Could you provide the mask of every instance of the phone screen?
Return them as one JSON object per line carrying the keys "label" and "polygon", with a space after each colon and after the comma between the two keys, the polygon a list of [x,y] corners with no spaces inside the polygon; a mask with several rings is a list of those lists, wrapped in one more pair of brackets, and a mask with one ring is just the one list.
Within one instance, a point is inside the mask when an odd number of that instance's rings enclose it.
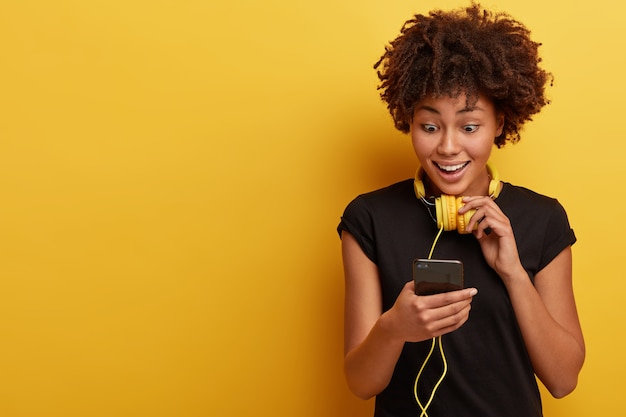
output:
{"label": "phone screen", "polygon": [[415,259],[413,263],[413,277],[415,284],[415,292],[419,295],[429,295],[463,289],[463,266],[461,262],[457,260],[419,259]]}

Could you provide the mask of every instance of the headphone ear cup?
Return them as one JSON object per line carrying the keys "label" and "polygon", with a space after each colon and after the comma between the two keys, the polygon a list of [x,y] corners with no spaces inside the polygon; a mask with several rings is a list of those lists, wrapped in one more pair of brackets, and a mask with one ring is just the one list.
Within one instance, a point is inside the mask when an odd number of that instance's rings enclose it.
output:
{"label": "headphone ear cup", "polygon": [[[442,226],[445,228],[443,216],[444,211],[442,207],[442,196],[435,198],[435,202],[436,220],[437,228],[442,228]],[[447,220],[445,223],[447,224]]]}
{"label": "headphone ear cup", "polygon": [[[456,231],[461,234],[466,234],[471,233],[465,229],[476,210],[474,209],[459,215],[458,211],[464,204],[462,200],[464,198],[447,195],[442,195],[435,200],[437,227],[440,228],[443,226],[444,231]],[[477,229],[477,225],[475,225],[474,230]]]}
{"label": "headphone ear cup", "polygon": [[456,198],[453,196],[446,195],[447,209],[448,225],[447,230],[455,230],[457,227],[457,211]]}
{"label": "headphone ear cup", "polygon": [[441,228],[443,226],[444,231],[457,230],[457,204],[455,196],[442,195],[435,199],[437,227]]}
{"label": "headphone ear cup", "polygon": [[[471,233],[465,229],[468,225],[471,218],[476,211],[475,209],[470,210],[462,214],[458,213],[458,210],[464,205],[462,201],[463,197],[457,197],[456,200],[456,205],[457,231],[461,234],[466,234]],[[474,228],[475,230],[477,227],[477,223]]]}

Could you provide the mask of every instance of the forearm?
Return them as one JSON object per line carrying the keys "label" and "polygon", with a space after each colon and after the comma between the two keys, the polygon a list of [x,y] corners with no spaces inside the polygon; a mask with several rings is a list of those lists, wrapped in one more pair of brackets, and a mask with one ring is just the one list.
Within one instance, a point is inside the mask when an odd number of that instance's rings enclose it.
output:
{"label": "forearm", "polygon": [[585,354],[584,345],[580,335],[569,330],[555,320],[546,307],[539,293],[532,284],[524,270],[520,269],[517,273],[510,277],[504,279],[535,373],[553,396],[560,398],[570,393],[576,386],[579,373],[583,365]]}
{"label": "forearm", "polygon": [[346,354],[344,360],[344,368],[348,385],[353,393],[363,399],[371,398],[381,392],[389,383],[393,374],[396,364],[404,345],[404,341],[393,337],[387,321],[387,317],[384,313],[373,327],[366,338],[357,346]]}

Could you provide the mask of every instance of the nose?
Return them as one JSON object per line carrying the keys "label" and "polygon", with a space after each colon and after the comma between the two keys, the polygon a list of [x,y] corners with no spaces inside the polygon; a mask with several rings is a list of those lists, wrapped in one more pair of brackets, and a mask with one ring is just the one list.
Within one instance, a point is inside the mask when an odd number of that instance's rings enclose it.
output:
{"label": "nose", "polygon": [[457,136],[456,132],[450,129],[447,129],[442,132],[439,143],[437,149],[438,153],[442,155],[457,155],[460,151],[460,143]]}

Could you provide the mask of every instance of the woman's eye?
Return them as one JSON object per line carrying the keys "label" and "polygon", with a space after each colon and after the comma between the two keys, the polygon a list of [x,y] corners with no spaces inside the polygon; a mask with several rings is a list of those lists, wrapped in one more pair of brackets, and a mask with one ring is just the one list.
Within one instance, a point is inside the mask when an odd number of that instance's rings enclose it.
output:
{"label": "woman's eye", "polygon": [[471,133],[477,130],[478,129],[478,125],[466,125],[462,127],[465,132]]}
{"label": "woman's eye", "polygon": [[437,131],[437,127],[435,125],[431,124],[423,124],[422,127],[425,132],[435,132]]}

